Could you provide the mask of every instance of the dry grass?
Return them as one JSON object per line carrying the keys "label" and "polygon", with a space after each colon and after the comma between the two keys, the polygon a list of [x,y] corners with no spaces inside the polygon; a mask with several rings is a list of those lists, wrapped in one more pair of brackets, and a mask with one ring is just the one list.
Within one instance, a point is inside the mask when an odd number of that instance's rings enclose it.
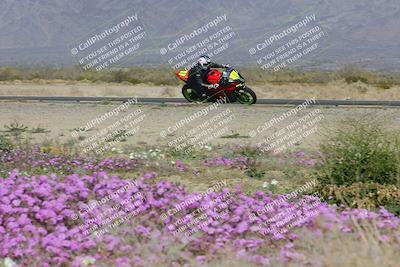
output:
{"label": "dry grass", "polygon": [[[398,232],[386,235],[373,224],[367,225],[362,225],[355,223],[358,230],[356,233],[341,233],[337,228],[324,232],[320,237],[316,237],[315,234],[309,233],[302,234],[297,242],[297,246],[302,248],[298,251],[304,255],[302,266],[309,264],[312,266],[337,267],[335,266],[348,267],[369,267],[384,266],[393,267],[398,266],[398,254],[400,250],[400,237]],[[389,239],[385,242],[381,242],[385,239]]]}
{"label": "dry grass", "polygon": [[356,100],[396,100],[400,99],[400,86],[394,86],[389,89],[380,89],[375,86],[366,84],[359,82],[351,84],[348,84],[342,80],[337,81],[333,81],[326,84],[316,85],[318,84],[299,84],[293,83],[282,85],[267,84],[259,86],[255,86],[254,88],[257,94],[261,98],[278,98],[299,99],[303,99],[315,97],[317,99],[330,99],[345,100],[349,99]]}
{"label": "dry grass", "polygon": [[[299,235],[299,239],[295,242],[296,252],[299,253],[298,259],[288,262],[283,262],[279,259],[280,247],[270,248],[265,253],[272,266],[279,267],[311,266],[332,267],[374,267],[378,266],[393,267],[398,266],[398,253],[400,250],[400,238],[399,233],[391,233],[386,242],[380,241],[387,238],[374,224],[362,225],[355,223],[358,230],[354,233],[343,233],[337,228],[325,232],[320,235],[304,230]],[[162,255],[155,257],[154,252],[154,247],[159,247],[158,240],[154,239],[144,243],[139,239],[131,237],[125,241],[134,243],[138,249],[134,254],[139,254],[144,261],[148,260],[152,262],[152,266],[185,266],[230,267],[246,267],[259,266],[250,263],[239,257],[236,252],[227,248],[213,255],[214,260],[204,264],[197,263],[195,259],[191,257],[182,257],[182,251],[183,247],[178,245],[171,239],[169,245],[165,246]]]}

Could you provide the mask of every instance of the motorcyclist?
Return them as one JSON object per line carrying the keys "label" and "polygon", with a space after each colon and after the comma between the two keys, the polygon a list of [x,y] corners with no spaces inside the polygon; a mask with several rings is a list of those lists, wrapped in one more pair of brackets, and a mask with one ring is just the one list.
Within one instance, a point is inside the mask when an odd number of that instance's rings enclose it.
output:
{"label": "motorcyclist", "polygon": [[229,64],[223,65],[211,62],[210,56],[203,55],[198,59],[197,64],[192,67],[189,72],[188,84],[192,85],[198,94],[204,98],[208,95],[206,93],[208,89],[218,88],[219,84],[211,84],[207,83],[207,75],[211,68],[222,68],[229,67]]}

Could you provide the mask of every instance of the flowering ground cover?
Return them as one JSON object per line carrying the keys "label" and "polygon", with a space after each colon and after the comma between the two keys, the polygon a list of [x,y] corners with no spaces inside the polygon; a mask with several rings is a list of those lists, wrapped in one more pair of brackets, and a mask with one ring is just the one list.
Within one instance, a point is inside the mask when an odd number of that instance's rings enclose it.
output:
{"label": "flowering ground cover", "polygon": [[[265,172],[260,165],[262,159],[268,158],[269,169],[279,169],[283,166],[288,166],[302,176],[312,169],[317,159],[313,154],[300,151],[281,157],[259,154],[250,148],[238,148],[179,159],[167,154],[163,156],[140,153],[99,158],[45,153],[38,147],[28,150],[13,150],[0,154],[1,177],[0,184],[0,256],[5,266],[333,266],[338,263],[331,255],[350,244],[358,250],[353,253],[368,251],[363,257],[370,266],[396,264],[396,253],[400,248],[400,219],[383,208],[373,211],[361,209],[349,209],[328,204],[304,184],[304,178],[299,178],[295,187],[285,187],[285,179],[293,179],[297,174],[281,172],[287,176],[275,176],[271,185],[270,172],[257,176],[252,175]],[[192,179],[210,176],[214,179],[194,191],[170,177],[178,175],[184,179]],[[236,181],[240,178],[257,182],[260,187],[245,189]],[[267,187],[260,186],[267,181]]]}

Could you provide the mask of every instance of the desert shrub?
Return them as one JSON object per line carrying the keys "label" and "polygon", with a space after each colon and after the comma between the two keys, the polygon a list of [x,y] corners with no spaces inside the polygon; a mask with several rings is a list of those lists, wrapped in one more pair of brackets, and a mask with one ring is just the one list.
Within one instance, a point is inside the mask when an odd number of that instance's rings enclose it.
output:
{"label": "desert shrub", "polygon": [[345,78],[345,80],[348,84],[353,83],[355,83],[359,81],[364,83],[368,83],[368,82],[367,78],[364,77],[360,75],[347,75]]}
{"label": "desert shrub", "polygon": [[385,89],[389,89],[394,85],[392,81],[388,80],[379,80],[376,85],[378,88]]}
{"label": "desert shrub", "polygon": [[378,209],[382,206],[386,208],[390,212],[397,215],[400,215],[400,189],[393,185],[383,185],[376,183],[355,183],[349,186],[345,185],[338,186],[336,185],[328,185],[323,188],[320,193],[321,196],[332,204],[346,204],[346,206],[353,208]]}
{"label": "desert shrub", "polygon": [[395,135],[383,131],[381,126],[375,122],[366,122],[350,120],[346,122],[343,126],[331,140],[321,146],[322,158],[320,162],[317,166],[315,176],[319,182],[318,189],[321,196],[333,204],[344,205],[353,208],[377,209],[382,206],[391,212],[400,215],[400,157],[399,142]]}
{"label": "desert shrub", "polygon": [[398,184],[399,180],[399,143],[391,134],[385,133],[377,123],[366,122],[350,120],[346,122],[331,140],[321,146],[321,150],[323,157],[321,161],[317,166],[316,178],[319,180],[320,186],[333,185],[341,186],[348,185],[359,182],[374,182],[380,184]]}
{"label": "desert shrub", "polygon": [[112,79],[111,81],[113,82],[120,83],[124,81],[128,81],[129,77],[128,72],[122,70],[118,70],[113,72],[112,73]]}
{"label": "desert shrub", "polygon": [[4,81],[19,80],[21,79],[20,73],[16,70],[11,68],[0,68],[0,81]]}
{"label": "desert shrub", "polygon": [[367,84],[373,75],[373,74],[358,68],[357,66],[349,65],[350,66],[345,66],[342,70],[338,71],[337,75],[339,79],[343,79],[349,84],[359,82],[359,81]]}
{"label": "desert shrub", "polygon": [[247,169],[246,169],[245,173],[248,177],[258,179],[260,180],[265,177],[266,172],[261,166],[261,162],[258,161],[254,159],[247,159],[246,161],[246,165]]}

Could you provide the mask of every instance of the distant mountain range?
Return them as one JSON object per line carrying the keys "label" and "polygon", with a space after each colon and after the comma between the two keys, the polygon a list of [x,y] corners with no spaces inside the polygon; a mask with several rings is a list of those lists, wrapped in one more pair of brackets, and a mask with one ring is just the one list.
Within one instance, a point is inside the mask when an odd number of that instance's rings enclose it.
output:
{"label": "distant mountain range", "polygon": [[[217,17],[226,14],[228,20],[221,25],[229,25],[235,33],[228,50],[216,56],[218,61],[251,66],[257,66],[257,57],[252,57],[248,51],[271,35],[281,32],[310,15],[315,14],[317,25],[321,26],[326,36],[317,51],[299,60],[295,65],[302,68],[335,69],[348,64],[354,64],[371,69],[400,71],[400,0],[265,0],[188,0],[184,1],[170,0],[36,0],[0,0],[0,66],[18,66],[22,67],[39,66],[71,66],[77,64],[77,59],[71,55],[71,49],[75,47],[92,36],[110,28],[130,14],[138,14],[140,22],[147,34],[146,40],[135,55],[127,58],[119,66],[135,66],[139,65],[154,66],[168,64],[168,56],[161,56],[160,50],[184,35],[188,34]],[[175,52],[184,50],[208,35],[202,35],[180,46]]]}

